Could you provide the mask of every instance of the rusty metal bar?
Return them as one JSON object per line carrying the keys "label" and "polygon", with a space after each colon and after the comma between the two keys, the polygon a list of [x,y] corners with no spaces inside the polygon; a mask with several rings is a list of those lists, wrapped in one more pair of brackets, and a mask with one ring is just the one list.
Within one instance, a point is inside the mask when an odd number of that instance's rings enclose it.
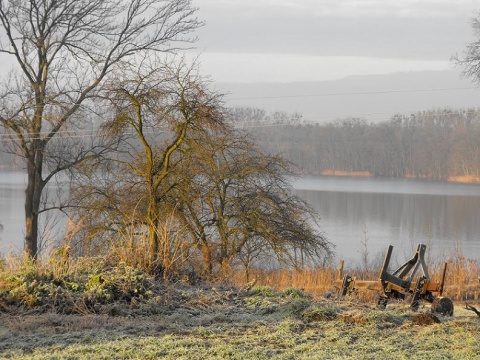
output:
{"label": "rusty metal bar", "polygon": [[426,246],[422,244],[419,244],[413,258],[408,261],[396,270],[396,271],[392,274],[399,278],[404,279],[405,277],[410,271],[414,265],[416,265],[421,252],[421,248]]}
{"label": "rusty metal bar", "polygon": [[354,288],[363,289],[373,290],[377,290],[381,291],[383,288],[381,280],[374,281],[362,280],[353,280],[352,285]]}
{"label": "rusty metal bar", "polygon": [[340,260],[340,262],[337,274],[337,280],[342,280],[343,276],[344,260]]}
{"label": "rusty metal bar", "polygon": [[443,265],[442,269],[441,280],[440,282],[438,291],[440,296],[443,296],[444,284],[446,276],[447,267],[447,263],[446,261]]}
{"label": "rusty metal bar", "polygon": [[380,279],[382,279],[384,275],[389,273],[387,272],[391,256],[393,250],[393,246],[391,245],[389,245],[382,267],[379,272],[378,277]]}

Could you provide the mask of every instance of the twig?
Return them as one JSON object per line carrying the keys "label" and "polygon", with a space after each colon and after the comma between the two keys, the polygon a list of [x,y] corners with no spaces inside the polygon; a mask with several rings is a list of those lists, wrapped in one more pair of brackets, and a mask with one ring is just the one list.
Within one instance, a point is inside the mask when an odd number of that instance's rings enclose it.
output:
{"label": "twig", "polygon": [[474,311],[477,315],[478,316],[480,317],[480,311],[474,307],[468,304],[468,303],[464,304],[466,305],[466,309],[469,310]]}

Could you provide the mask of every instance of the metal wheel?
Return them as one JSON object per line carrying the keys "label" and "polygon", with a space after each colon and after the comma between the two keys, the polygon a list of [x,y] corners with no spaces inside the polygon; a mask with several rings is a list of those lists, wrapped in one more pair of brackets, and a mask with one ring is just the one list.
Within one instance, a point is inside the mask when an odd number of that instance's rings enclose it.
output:
{"label": "metal wheel", "polygon": [[389,300],[388,297],[380,296],[379,297],[377,300],[377,307],[383,309],[385,309],[387,305]]}
{"label": "metal wheel", "polygon": [[449,298],[445,297],[437,297],[432,303],[432,311],[436,313],[449,316],[453,316],[454,310],[454,305],[452,301]]}

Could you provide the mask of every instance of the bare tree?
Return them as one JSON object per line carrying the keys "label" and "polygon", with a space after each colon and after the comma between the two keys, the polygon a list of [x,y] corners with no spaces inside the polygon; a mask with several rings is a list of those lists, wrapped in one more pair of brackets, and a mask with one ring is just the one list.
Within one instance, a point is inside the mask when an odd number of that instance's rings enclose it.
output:
{"label": "bare tree", "polygon": [[471,42],[467,44],[466,49],[464,50],[462,55],[455,54],[452,58],[455,64],[463,69],[463,76],[470,78],[476,83],[480,83],[480,11],[476,17],[471,20],[471,25],[475,39]]}
{"label": "bare tree", "polygon": [[[225,111],[222,106],[222,96],[211,90],[194,69],[173,63],[152,63],[147,72],[125,67],[114,82],[106,84],[107,94],[111,101],[114,117],[103,126],[113,138],[119,135],[124,137],[122,149],[115,164],[115,170],[102,188],[90,184],[92,197],[85,202],[86,216],[96,209],[92,216],[98,219],[108,218],[121,231],[122,224],[145,229],[148,237],[149,269],[157,273],[166,271],[163,265],[165,246],[158,232],[166,218],[174,217],[178,228],[186,229],[190,235],[188,241],[183,240],[190,254],[202,257],[205,275],[214,275],[216,270],[228,270],[232,264],[242,262],[248,271],[253,259],[261,255],[275,258],[280,262],[301,266],[307,262],[323,262],[331,253],[331,245],[315,227],[316,214],[305,202],[291,194],[289,179],[291,164],[282,158],[265,154],[243,133],[237,132],[225,124]],[[80,190],[82,197],[89,192]],[[132,214],[136,217],[128,224]]]}
{"label": "bare tree", "polygon": [[[144,226],[148,237],[149,271],[162,272],[165,267],[162,261],[167,258],[163,251],[168,251],[162,240],[168,238],[159,236],[159,231],[165,218],[169,215],[169,207],[176,207],[167,200],[172,190],[188,180],[189,174],[178,171],[178,167],[189,157],[187,144],[192,132],[199,133],[207,132],[212,128],[224,126],[220,103],[221,97],[214,92],[210,91],[199,74],[195,65],[187,65],[184,60],[149,61],[145,59],[146,64],[140,69],[128,67],[123,68],[114,81],[106,83],[105,89],[112,108],[112,118],[104,123],[103,127],[111,138],[123,137],[121,151],[116,159],[118,174],[111,174],[111,186],[125,190],[123,194],[112,194],[104,191],[106,203],[110,205],[105,210],[114,209],[119,206],[125,211],[117,211],[117,216],[123,218],[122,223],[127,225],[129,214],[136,213],[137,226]],[[98,198],[98,191],[93,198],[94,203]]]}
{"label": "bare tree", "polygon": [[242,262],[246,271],[261,255],[274,258],[280,263],[296,266],[324,262],[332,253],[331,245],[315,226],[317,215],[305,202],[291,193],[290,177],[292,164],[281,157],[266,154],[243,133],[231,131],[221,134],[210,134],[210,138],[199,137],[189,143],[193,149],[188,170],[192,176],[187,186],[181,188],[176,200],[178,211],[182,213],[185,221],[196,236],[196,243],[202,255],[207,274],[211,275],[215,264],[225,273],[237,261]]}
{"label": "bare tree", "polygon": [[188,0],[1,0],[0,5],[0,53],[3,59],[13,59],[14,67],[2,85],[0,95],[0,123],[6,131],[15,137],[14,151],[24,157],[28,177],[26,190],[25,213],[26,226],[25,249],[30,256],[35,257],[38,251],[38,217],[41,210],[41,198],[47,183],[58,173],[82,161],[83,157],[75,156],[71,159],[46,166],[48,149],[54,139],[59,137],[68,125],[77,122],[76,115],[80,109],[86,112],[100,85],[109,78],[116,67],[127,62],[134,63],[140,53],[176,51],[173,41],[192,41],[188,34],[202,24],[193,17],[196,10]]}

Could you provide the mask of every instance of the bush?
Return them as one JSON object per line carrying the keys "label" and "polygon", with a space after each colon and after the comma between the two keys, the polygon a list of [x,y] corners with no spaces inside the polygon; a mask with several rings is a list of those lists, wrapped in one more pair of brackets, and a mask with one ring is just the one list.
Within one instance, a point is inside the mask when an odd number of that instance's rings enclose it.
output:
{"label": "bush", "polygon": [[340,310],[330,304],[328,305],[318,304],[308,308],[304,310],[302,314],[302,318],[305,322],[322,321],[328,321],[335,320],[338,316]]}
{"label": "bush", "polygon": [[140,300],[147,299],[153,295],[153,280],[144,273],[134,268],[121,263],[114,267],[108,267],[102,262],[97,262],[93,267],[90,261],[81,261],[74,266],[67,264],[64,269],[60,269],[57,262],[49,261],[43,268],[27,258],[8,269],[6,265],[0,269],[0,302],[7,305],[20,306],[28,308],[37,308],[42,307],[46,310],[52,310],[63,313],[90,312],[96,312],[97,305],[121,301],[129,303],[134,299]]}
{"label": "bush", "polygon": [[142,298],[151,296],[153,293],[151,290],[153,286],[153,280],[142,272],[120,262],[119,266],[97,273],[89,274],[88,279],[85,285],[85,292],[87,296],[90,296],[101,302],[109,302],[121,300],[126,301],[130,301],[134,298]]}
{"label": "bush", "polygon": [[312,297],[301,290],[296,288],[288,288],[284,290],[283,289],[282,295],[283,297],[296,298],[301,298],[301,299],[305,298],[309,298]]}
{"label": "bush", "polygon": [[274,291],[271,287],[267,286],[256,286],[250,291],[250,295],[253,296],[257,296],[266,298],[271,297],[275,297],[276,295]]}

